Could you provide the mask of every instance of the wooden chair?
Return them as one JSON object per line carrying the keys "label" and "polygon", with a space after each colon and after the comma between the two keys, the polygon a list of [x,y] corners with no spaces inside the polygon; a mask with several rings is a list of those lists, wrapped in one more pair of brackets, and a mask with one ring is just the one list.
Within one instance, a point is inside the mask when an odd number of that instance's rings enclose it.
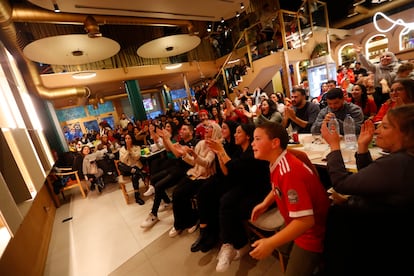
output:
{"label": "wooden chair", "polygon": [[[255,236],[261,239],[262,238],[268,237],[281,230],[284,226],[284,220],[279,211],[276,207],[267,211],[263,214],[254,222],[248,219],[247,225],[248,231],[252,232]],[[312,163],[305,152],[295,149],[288,149],[288,151],[294,155],[299,159],[312,170],[315,175],[319,176],[316,167]],[[280,249],[276,249],[275,252],[276,253],[280,263],[282,272],[285,272],[286,266],[288,259],[289,254]]]}
{"label": "wooden chair", "polygon": [[[77,170],[74,171],[70,168],[59,168],[55,167],[51,173],[47,177],[47,183],[52,192],[55,197],[54,198],[55,203],[59,208],[60,204],[60,201],[57,196],[55,192],[54,182],[57,180],[66,179],[67,181],[64,186],[60,188],[60,192],[64,200],[65,197],[63,192],[72,189],[79,189],[81,193],[83,198],[86,198],[88,191],[89,193],[89,188],[86,181],[80,180],[79,175]],[[83,186],[83,182],[86,183],[85,188]]]}
{"label": "wooden chair", "polygon": [[[131,185],[132,187],[132,181],[130,176],[122,176],[118,166],[119,160],[114,160],[115,166],[116,169],[119,177],[118,178],[118,183],[119,185],[125,200],[126,204],[129,204],[130,202],[129,198],[129,194],[134,194],[135,192],[139,192],[139,190],[135,190],[134,188],[130,189],[127,189],[127,185]],[[122,178],[120,181],[120,177]]]}

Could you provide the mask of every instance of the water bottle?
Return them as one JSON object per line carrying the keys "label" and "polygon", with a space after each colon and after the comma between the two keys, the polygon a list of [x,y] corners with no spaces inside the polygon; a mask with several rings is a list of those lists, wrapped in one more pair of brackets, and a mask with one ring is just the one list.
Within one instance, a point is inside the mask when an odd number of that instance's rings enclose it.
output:
{"label": "water bottle", "polygon": [[336,115],[332,115],[331,119],[329,120],[328,127],[328,128],[331,133],[334,128],[339,135],[340,133],[340,131],[339,124],[335,116]]}
{"label": "water bottle", "polygon": [[356,139],[355,124],[354,120],[350,115],[348,113],[343,123],[344,137],[345,143],[345,147],[349,149],[354,150],[356,149],[357,137]]}

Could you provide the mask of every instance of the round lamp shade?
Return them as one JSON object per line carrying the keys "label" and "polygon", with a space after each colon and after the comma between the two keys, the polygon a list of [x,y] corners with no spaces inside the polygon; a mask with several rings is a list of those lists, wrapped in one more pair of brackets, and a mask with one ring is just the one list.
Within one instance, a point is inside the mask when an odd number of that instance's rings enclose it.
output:
{"label": "round lamp shade", "polygon": [[181,34],[177,35],[173,35],[160,38],[150,41],[144,44],[138,48],[137,53],[140,56],[146,58],[162,58],[174,56],[182,54],[191,50],[195,48],[200,44],[201,40],[198,36],[186,34]]}
{"label": "round lamp shade", "polygon": [[86,34],[73,34],[71,35],[63,35],[44,38],[35,41],[26,46],[23,50],[24,55],[29,59],[36,62],[55,65],[76,65],[94,62],[106,59],[111,57],[118,53],[120,49],[120,45],[115,41],[106,37],[91,38]]}

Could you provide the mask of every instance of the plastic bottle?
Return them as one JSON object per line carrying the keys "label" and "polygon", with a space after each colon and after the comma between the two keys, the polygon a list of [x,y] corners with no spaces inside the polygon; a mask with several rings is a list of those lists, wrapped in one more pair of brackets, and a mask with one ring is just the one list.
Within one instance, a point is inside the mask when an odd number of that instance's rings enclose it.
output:
{"label": "plastic bottle", "polygon": [[330,120],[328,124],[328,127],[329,131],[332,131],[332,129],[335,129],[338,134],[340,134],[340,131],[339,124],[335,116],[333,115]]}
{"label": "plastic bottle", "polygon": [[345,147],[352,150],[356,149],[357,140],[356,135],[355,128],[355,124],[354,120],[350,115],[348,113],[344,120],[343,124],[344,134]]}

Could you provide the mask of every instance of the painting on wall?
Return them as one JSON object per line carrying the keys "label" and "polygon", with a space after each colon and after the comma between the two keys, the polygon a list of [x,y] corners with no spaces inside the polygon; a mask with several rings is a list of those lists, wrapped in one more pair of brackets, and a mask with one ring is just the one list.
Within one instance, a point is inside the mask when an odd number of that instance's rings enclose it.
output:
{"label": "painting on wall", "polygon": [[86,132],[89,133],[93,133],[91,132],[95,131],[99,133],[99,128],[97,120],[92,120],[90,121],[85,121],[83,124]]}
{"label": "painting on wall", "polygon": [[79,122],[78,122],[71,124],[67,124],[67,125],[63,127],[63,132],[65,137],[68,142],[72,141],[76,139],[80,139],[83,135],[81,128],[81,126]]}

